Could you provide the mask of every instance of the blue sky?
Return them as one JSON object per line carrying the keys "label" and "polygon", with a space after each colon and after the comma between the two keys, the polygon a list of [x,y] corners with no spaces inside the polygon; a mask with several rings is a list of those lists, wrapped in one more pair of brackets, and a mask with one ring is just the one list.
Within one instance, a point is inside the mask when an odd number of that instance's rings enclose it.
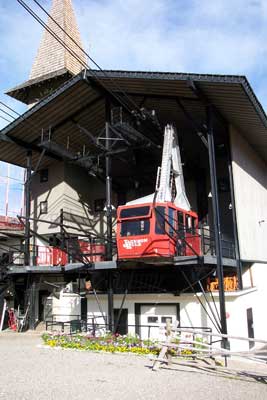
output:
{"label": "blue sky", "polygon": [[[103,68],[166,71],[235,74],[246,75],[263,106],[267,110],[267,0],[261,0],[141,0],[72,0],[81,32],[84,46]],[[41,36],[41,27],[19,4],[16,0],[0,0],[0,70],[1,74],[0,89],[0,98],[20,112],[26,110],[22,104],[5,96],[4,91],[27,79]],[[49,9],[52,1],[40,0],[41,4]],[[27,4],[38,10],[32,0],[26,0]],[[2,119],[0,128],[6,123]]]}
{"label": "blue sky", "polygon": [[[267,110],[267,0],[102,0],[73,0],[73,3],[83,39],[84,46],[103,68],[166,71],[235,74],[246,75],[263,106]],[[16,0],[0,0],[0,70],[1,74],[0,89],[0,98],[20,112],[26,110],[24,106],[4,95],[4,91],[27,79],[41,36],[41,27],[19,4]],[[51,0],[39,0],[44,7],[50,8]],[[32,0],[24,0],[37,11]],[[6,123],[2,119],[0,128]]]}
{"label": "blue sky", "polygon": [[[72,0],[75,10],[85,49],[95,58],[102,68],[119,69],[231,74],[246,75],[265,110],[267,109],[267,0],[100,0]],[[39,44],[42,31],[38,24],[19,4],[16,0],[0,0],[0,36],[1,40],[0,53],[0,99],[19,112],[23,112],[27,107],[3,94],[6,90],[26,80]],[[41,5],[49,9],[52,1],[40,0]],[[27,4],[40,12],[32,0],[25,0]],[[7,123],[0,118],[0,129]]]}

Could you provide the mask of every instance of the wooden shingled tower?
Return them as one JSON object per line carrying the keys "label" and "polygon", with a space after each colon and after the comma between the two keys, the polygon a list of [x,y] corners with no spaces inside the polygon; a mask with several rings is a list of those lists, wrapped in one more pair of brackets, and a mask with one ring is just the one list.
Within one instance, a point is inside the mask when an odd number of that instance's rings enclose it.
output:
{"label": "wooden shingled tower", "polygon": [[[84,68],[78,60],[66,49],[46,30],[44,30],[40,45],[37,54],[33,63],[30,75],[29,80],[18,86],[8,91],[7,94],[29,105],[37,102],[53,91],[64,82],[80,72]],[[51,18],[48,17],[47,23],[50,29],[68,46],[76,53],[83,62],[86,62],[86,57],[76,44],[68,37],[68,35],[74,39],[81,48],[82,43],[71,0],[53,0],[50,12]],[[60,27],[52,20],[54,19],[60,26]],[[64,30],[60,29],[61,26]]]}

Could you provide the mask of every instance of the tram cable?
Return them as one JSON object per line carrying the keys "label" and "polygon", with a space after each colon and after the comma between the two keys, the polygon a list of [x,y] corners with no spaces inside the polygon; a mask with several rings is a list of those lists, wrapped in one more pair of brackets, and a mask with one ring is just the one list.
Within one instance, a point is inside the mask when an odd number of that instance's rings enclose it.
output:
{"label": "tram cable", "polygon": [[[56,34],[54,30],[49,27],[32,9],[31,7],[26,4],[23,0],[17,0],[18,3],[47,31],[79,62],[84,68],[89,70],[101,86],[113,97],[131,114],[133,114],[133,110],[130,109],[126,102],[105,85],[101,79],[97,75],[89,66],[86,62],[82,60],[78,54]],[[143,117],[142,111],[135,103],[135,106],[140,114],[141,117]],[[131,100],[132,104],[134,102]],[[50,18],[52,18],[50,15],[49,14]],[[104,72],[103,70],[100,71]]]}
{"label": "tram cable", "polygon": [[202,302],[197,293],[195,289],[192,285],[189,279],[183,270],[181,270],[182,274],[184,278],[187,282],[190,287],[195,294],[201,306],[206,314],[217,331],[217,332],[221,332],[221,327],[218,323],[218,322],[213,320],[211,316]]}
{"label": "tram cable", "polygon": [[26,123],[33,128],[39,130],[39,127],[35,124],[32,122],[26,119],[23,115],[24,114],[19,114],[18,112],[2,101],[0,101],[0,104],[5,107],[9,110],[15,114],[16,114],[17,117],[14,117],[14,116],[9,114],[5,111],[1,109],[0,110],[1,111],[2,111],[6,114],[7,114],[12,118],[13,118],[13,121],[8,121],[6,122],[12,123],[18,119],[19,118],[23,119],[22,120],[22,122]]}
{"label": "tram cable", "polygon": [[[200,280],[203,280],[207,278],[211,275],[216,271],[216,268],[213,269],[206,274],[201,277]],[[191,286],[187,286],[187,287],[180,291],[179,293],[181,294],[185,293],[188,289],[190,289]],[[198,283],[199,279],[198,279],[192,283],[190,284],[193,286],[194,286]],[[218,316],[219,318],[219,315]]]}
{"label": "tram cable", "polygon": [[68,34],[64,28],[54,19],[51,15],[37,0],[33,0],[46,15],[63,31],[66,35],[87,57],[104,75],[107,78],[115,84],[117,88],[133,105],[135,107],[141,111],[139,107],[135,101],[121,88],[118,86],[116,80],[111,77],[106,74],[106,73],[100,66],[75,40],[72,36]]}
{"label": "tram cable", "polygon": [[13,122],[4,117],[0,115],[0,118],[9,123],[11,123]]}
{"label": "tram cable", "polygon": [[4,110],[5,109],[0,108],[0,111],[9,117],[15,119],[15,117],[11,115],[11,114]]}
{"label": "tram cable", "polygon": [[[208,291],[211,296],[214,306],[214,308],[215,308],[218,319],[219,320],[221,319],[219,313],[214,297],[212,291],[209,289]],[[216,272],[216,269],[215,270]]]}
{"label": "tram cable", "polygon": [[[207,309],[202,302],[197,294],[197,293],[194,287],[195,284],[200,282],[199,279],[192,285],[188,278],[183,270],[181,270],[182,273],[187,283],[191,289],[195,294],[198,300],[205,312],[217,331],[221,333],[220,319],[220,317],[218,321],[207,299],[203,288],[201,284],[200,287],[207,303],[213,316],[214,320],[212,318]],[[173,238],[165,228],[165,223],[166,223],[173,228],[172,229],[181,237],[179,238],[184,241],[186,245],[187,245],[195,252],[196,256],[197,254],[193,248],[193,247],[189,245],[185,238],[183,238],[180,236],[179,229],[178,231],[171,225],[167,219],[163,214],[159,212],[155,206],[155,203],[153,203],[155,213],[157,222],[168,236],[169,238],[173,239]],[[160,216],[164,219],[164,227],[163,224],[157,218],[157,211]],[[216,312],[218,316],[218,311],[216,306]],[[208,275],[210,275],[210,271]]]}

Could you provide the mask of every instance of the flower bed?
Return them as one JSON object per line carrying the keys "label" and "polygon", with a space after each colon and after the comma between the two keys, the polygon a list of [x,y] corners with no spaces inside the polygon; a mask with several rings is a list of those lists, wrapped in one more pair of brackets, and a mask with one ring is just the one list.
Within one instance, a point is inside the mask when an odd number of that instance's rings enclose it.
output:
{"label": "flower bed", "polygon": [[51,347],[57,347],[93,351],[102,351],[114,353],[114,352],[125,353],[131,353],[145,355],[149,354],[158,355],[160,350],[160,347],[156,341],[148,340],[143,341],[139,338],[135,336],[129,336],[131,335],[124,336],[108,334],[100,337],[96,337],[83,335],[76,335],[70,336],[62,334],[51,334],[45,333],[42,337],[45,344]]}
{"label": "flower bed", "polygon": [[[51,347],[57,347],[91,351],[101,351],[115,353],[115,352],[124,353],[132,353],[142,355],[157,355],[160,353],[161,347],[158,341],[154,340],[141,340],[138,336],[128,335],[120,336],[122,335],[108,333],[101,336],[93,336],[77,334],[72,336],[64,334],[53,334],[45,333],[42,337],[45,344]],[[203,348],[203,340],[200,338],[195,338],[196,343],[189,346],[192,348],[184,348],[180,349],[175,346],[173,348],[169,348],[168,353],[173,356],[191,357],[196,355],[196,351],[190,346],[192,346],[199,350]],[[178,337],[177,338],[173,338],[172,343],[178,345],[182,339]]]}

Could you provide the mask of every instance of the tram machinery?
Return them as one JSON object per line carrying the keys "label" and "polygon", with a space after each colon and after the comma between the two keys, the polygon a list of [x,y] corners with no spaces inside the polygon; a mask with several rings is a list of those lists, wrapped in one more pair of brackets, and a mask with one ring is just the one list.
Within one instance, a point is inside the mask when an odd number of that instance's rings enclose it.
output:
{"label": "tram machinery", "polygon": [[[186,196],[180,152],[176,131],[173,125],[167,125],[165,128],[161,167],[158,168],[157,179],[155,193],[135,200],[127,203],[123,206],[118,207],[117,214],[117,238],[118,256],[119,260],[136,259],[145,261],[149,259],[157,260],[179,256],[187,256],[200,255],[201,251],[201,245],[200,236],[198,232],[198,217],[196,213],[190,210],[190,204]],[[173,183],[175,187],[173,191]]]}

